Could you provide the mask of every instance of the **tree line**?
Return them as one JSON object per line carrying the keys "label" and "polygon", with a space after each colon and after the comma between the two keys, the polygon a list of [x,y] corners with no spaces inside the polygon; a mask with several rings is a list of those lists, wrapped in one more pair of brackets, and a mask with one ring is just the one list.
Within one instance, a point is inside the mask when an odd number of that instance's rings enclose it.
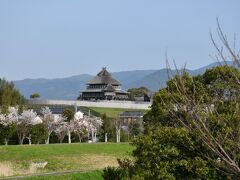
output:
{"label": "tree line", "polygon": [[48,106],[41,109],[41,114],[39,115],[31,109],[26,109],[21,112],[17,107],[9,107],[7,113],[0,113],[0,125],[1,129],[0,133],[0,137],[4,139],[5,144],[7,145],[9,140],[13,135],[15,133],[17,133],[18,141],[19,144],[23,144],[26,139],[30,145],[34,142],[36,144],[42,143],[49,144],[51,135],[54,133],[58,138],[60,143],[62,143],[65,137],[68,136],[68,143],[71,143],[71,135],[73,134],[77,136],[81,143],[82,138],[90,134],[93,142],[97,142],[97,135],[98,131],[102,125],[102,119],[97,117],[92,117],[84,115],[80,112],[75,113],[69,120],[69,115],[66,110],[64,115],[57,115],[52,113]]}
{"label": "tree line", "polygon": [[27,109],[24,105],[24,97],[20,93],[14,86],[13,82],[9,82],[4,79],[0,79],[0,139],[2,139],[6,145],[8,144],[10,139],[14,141],[14,143],[22,144],[27,141],[29,144],[36,143],[44,143],[49,144],[51,137],[59,140],[59,142],[63,142],[65,136],[68,136],[68,142],[71,143],[71,135],[73,134],[78,137],[79,141],[81,141],[83,137],[90,135],[93,142],[97,142],[97,132],[101,127],[103,122],[101,118],[89,116],[84,115],[79,112],[75,114],[67,109],[66,109],[62,115],[56,115],[52,113],[49,107],[43,107],[39,115],[32,109]]}
{"label": "tree line", "polygon": [[119,118],[113,119],[107,117],[105,113],[99,117],[91,115],[85,115],[79,111],[75,113],[69,108],[64,109],[63,114],[53,114],[50,108],[47,106],[41,108],[40,112],[36,113],[36,109],[27,108],[23,105],[23,110],[20,111],[19,106],[13,107],[10,106],[6,113],[0,113],[0,140],[7,146],[10,140],[12,144],[41,144],[58,143],[69,142],[67,143],[76,142],[107,142],[128,142],[130,141],[141,133],[141,128],[138,122],[130,122],[127,131],[122,128],[123,124],[122,123],[123,121]]}
{"label": "tree line", "polygon": [[[107,142],[109,141],[114,142],[118,142],[131,141],[135,137],[140,134],[140,128],[137,122],[131,122],[127,131],[122,130],[122,121],[118,118],[115,119],[109,118],[103,113],[99,118],[92,115],[84,115],[80,112],[74,113],[70,108],[65,108],[62,115],[53,114],[49,107],[41,107],[40,112],[36,113],[36,109],[33,107],[27,107],[24,103],[24,98],[14,86],[14,84],[3,79],[0,79],[0,143],[7,144],[27,144],[43,144],[69,142],[67,143],[76,142],[87,142],[89,141],[94,142],[98,141]],[[38,93],[35,94],[34,97],[39,97]]]}

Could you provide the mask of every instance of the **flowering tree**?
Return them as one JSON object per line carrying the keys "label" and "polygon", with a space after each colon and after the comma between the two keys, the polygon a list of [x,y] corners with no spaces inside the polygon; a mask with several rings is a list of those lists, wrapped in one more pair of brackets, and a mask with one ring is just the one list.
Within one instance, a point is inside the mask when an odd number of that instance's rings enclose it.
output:
{"label": "flowering tree", "polygon": [[68,131],[67,123],[65,122],[63,122],[60,124],[59,125],[56,129],[55,132],[57,136],[59,139],[60,143],[62,143],[64,139],[65,136],[67,135]]}
{"label": "flowering tree", "polygon": [[55,120],[54,116],[49,108],[50,107],[45,106],[47,107],[43,107],[41,110],[41,113],[43,117],[43,123],[47,131],[47,136],[45,140],[45,144],[49,144],[50,134],[51,136],[52,132],[56,129],[57,124]]}
{"label": "flowering tree", "polygon": [[87,133],[88,121],[87,123],[86,118],[83,118],[83,113],[79,112],[77,112],[76,114],[75,112],[74,119],[71,124],[71,128],[74,133],[78,136],[79,140],[80,144],[81,143],[82,137]]}
{"label": "flowering tree", "polygon": [[18,108],[14,107],[9,107],[8,109],[8,113],[6,114],[0,114],[0,133],[3,138],[4,138],[5,144],[6,146],[8,143],[9,139],[13,134],[15,130],[16,126],[16,123],[18,119]]}
{"label": "flowering tree", "polygon": [[68,124],[65,120],[67,119],[65,118],[61,115],[55,115],[54,118],[54,120],[56,124],[56,129],[55,127],[54,131],[59,139],[60,143],[62,143],[64,139],[64,138],[68,132]]}
{"label": "flowering tree", "polygon": [[97,139],[96,138],[97,132],[100,128],[102,125],[102,120],[100,118],[96,117],[94,117],[84,116],[84,118],[87,123],[87,129],[88,133],[91,133],[92,142],[96,142]]}
{"label": "flowering tree", "polygon": [[[6,116],[4,114],[0,114],[0,131],[1,137],[3,135],[6,128],[7,126],[8,128],[8,124],[6,124]],[[4,138],[5,140],[5,145],[7,145],[6,140],[6,138]]]}
{"label": "flowering tree", "polygon": [[80,144],[82,141],[82,137],[87,134],[87,121],[86,123],[85,119],[80,119],[78,120],[74,120],[72,123],[72,124],[74,128],[73,127],[73,132],[78,136]]}
{"label": "flowering tree", "polygon": [[94,117],[94,119],[93,123],[95,128],[94,141],[95,143],[97,139],[96,138],[97,133],[101,127],[103,123],[102,119],[98,117]]}
{"label": "flowering tree", "polygon": [[5,124],[5,118],[6,118],[4,114],[0,114],[0,124],[3,125]]}
{"label": "flowering tree", "polygon": [[27,110],[23,111],[19,118],[18,117],[17,128],[17,132],[19,140],[19,144],[23,144],[24,139],[27,138],[29,141],[29,145],[31,145],[31,136],[30,131],[32,126],[42,122],[37,118],[37,114],[31,109],[32,110]]}

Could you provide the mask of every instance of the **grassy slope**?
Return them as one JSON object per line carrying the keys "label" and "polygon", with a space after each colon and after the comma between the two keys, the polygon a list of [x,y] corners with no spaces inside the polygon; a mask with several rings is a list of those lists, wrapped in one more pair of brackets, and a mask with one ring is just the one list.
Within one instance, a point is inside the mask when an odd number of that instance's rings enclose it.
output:
{"label": "grassy slope", "polygon": [[101,113],[99,114],[104,114],[104,112],[107,116],[107,117],[111,118],[115,118],[119,116],[120,114],[121,113],[125,111],[126,111],[126,109],[114,108],[106,108],[94,107],[89,108],[95,111]]}
{"label": "grassy slope", "polygon": [[104,113],[108,116],[107,117],[111,118],[115,118],[119,117],[120,114],[125,111],[141,111],[146,112],[149,110],[137,110],[131,109],[127,110],[129,109],[114,108],[106,108],[94,107],[89,108],[101,114],[105,114]]}
{"label": "grassy slope", "polygon": [[[27,174],[36,173],[51,172],[73,170],[80,170],[85,171],[102,169],[108,166],[116,166],[117,164],[116,158],[130,157],[130,153],[134,147],[128,144],[117,144],[111,143],[107,144],[103,143],[99,143],[97,144],[55,144],[51,145],[13,146],[0,146],[0,165],[6,168],[6,172],[10,171],[7,175]],[[34,162],[48,162],[48,165],[43,169],[35,169],[30,165]]]}

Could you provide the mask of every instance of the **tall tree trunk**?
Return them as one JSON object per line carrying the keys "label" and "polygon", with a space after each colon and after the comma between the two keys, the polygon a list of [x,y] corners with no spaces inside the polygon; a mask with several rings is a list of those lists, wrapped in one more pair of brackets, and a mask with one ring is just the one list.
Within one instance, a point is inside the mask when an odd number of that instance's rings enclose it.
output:
{"label": "tall tree trunk", "polygon": [[50,137],[49,133],[46,140],[45,139],[45,144],[49,144]]}
{"label": "tall tree trunk", "polygon": [[68,130],[68,143],[71,144],[71,133],[69,129]]}
{"label": "tall tree trunk", "polygon": [[82,140],[81,135],[79,133],[78,135],[79,141],[81,144]]}
{"label": "tall tree trunk", "polygon": [[6,138],[4,139],[5,145],[8,145],[8,139]]}
{"label": "tall tree trunk", "polygon": [[108,135],[107,137],[108,133],[105,133],[105,143],[109,142],[108,141]]}
{"label": "tall tree trunk", "polygon": [[119,129],[119,144],[121,141],[121,129]]}
{"label": "tall tree trunk", "polygon": [[28,138],[27,136],[28,142],[29,140],[29,145],[31,145],[32,144],[31,139],[31,133]]}
{"label": "tall tree trunk", "polygon": [[118,130],[116,128],[116,141],[118,144],[119,141]]}
{"label": "tall tree trunk", "polygon": [[120,131],[122,130],[118,129],[116,131],[117,143],[120,143]]}
{"label": "tall tree trunk", "polygon": [[22,137],[20,141],[20,145],[22,145],[25,138],[26,137]]}
{"label": "tall tree trunk", "polygon": [[92,142],[94,142],[94,131],[92,129],[91,134]]}
{"label": "tall tree trunk", "polygon": [[17,132],[19,144],[20,145],[24,144],[23,143],[23,138],[21,134],[21,132],[20,134],[18,130]]}
{"label": "tall tree trunk", "polygon": [[22,145],[25,138],[25,135],[19,134],[18,133],[19,143],[21,145]]}
{"label": "tall tree trunk", "polygon": [[97,141],[97,137],[95,136],[97,136],[97,132],[94,132],[94,143],[98,142]]}

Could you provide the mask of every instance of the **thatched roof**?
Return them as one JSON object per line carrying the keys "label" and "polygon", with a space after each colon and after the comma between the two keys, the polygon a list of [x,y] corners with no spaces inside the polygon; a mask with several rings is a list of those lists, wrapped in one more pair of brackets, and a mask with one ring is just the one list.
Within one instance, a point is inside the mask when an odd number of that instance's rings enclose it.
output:
{"label": "thatched roof", "polygon": [[121,85],[121,84],[118,80],[114,79],[111,75],[106,69],[105,66],[93,79],[87,82],[87,84],[104,84],[117,85]]}
{"label": "thatched roof", "polygon": [[110,84],[109,83],[105,89],[103,90],[109,92],[114,92],[115,90],[115,88]]}

